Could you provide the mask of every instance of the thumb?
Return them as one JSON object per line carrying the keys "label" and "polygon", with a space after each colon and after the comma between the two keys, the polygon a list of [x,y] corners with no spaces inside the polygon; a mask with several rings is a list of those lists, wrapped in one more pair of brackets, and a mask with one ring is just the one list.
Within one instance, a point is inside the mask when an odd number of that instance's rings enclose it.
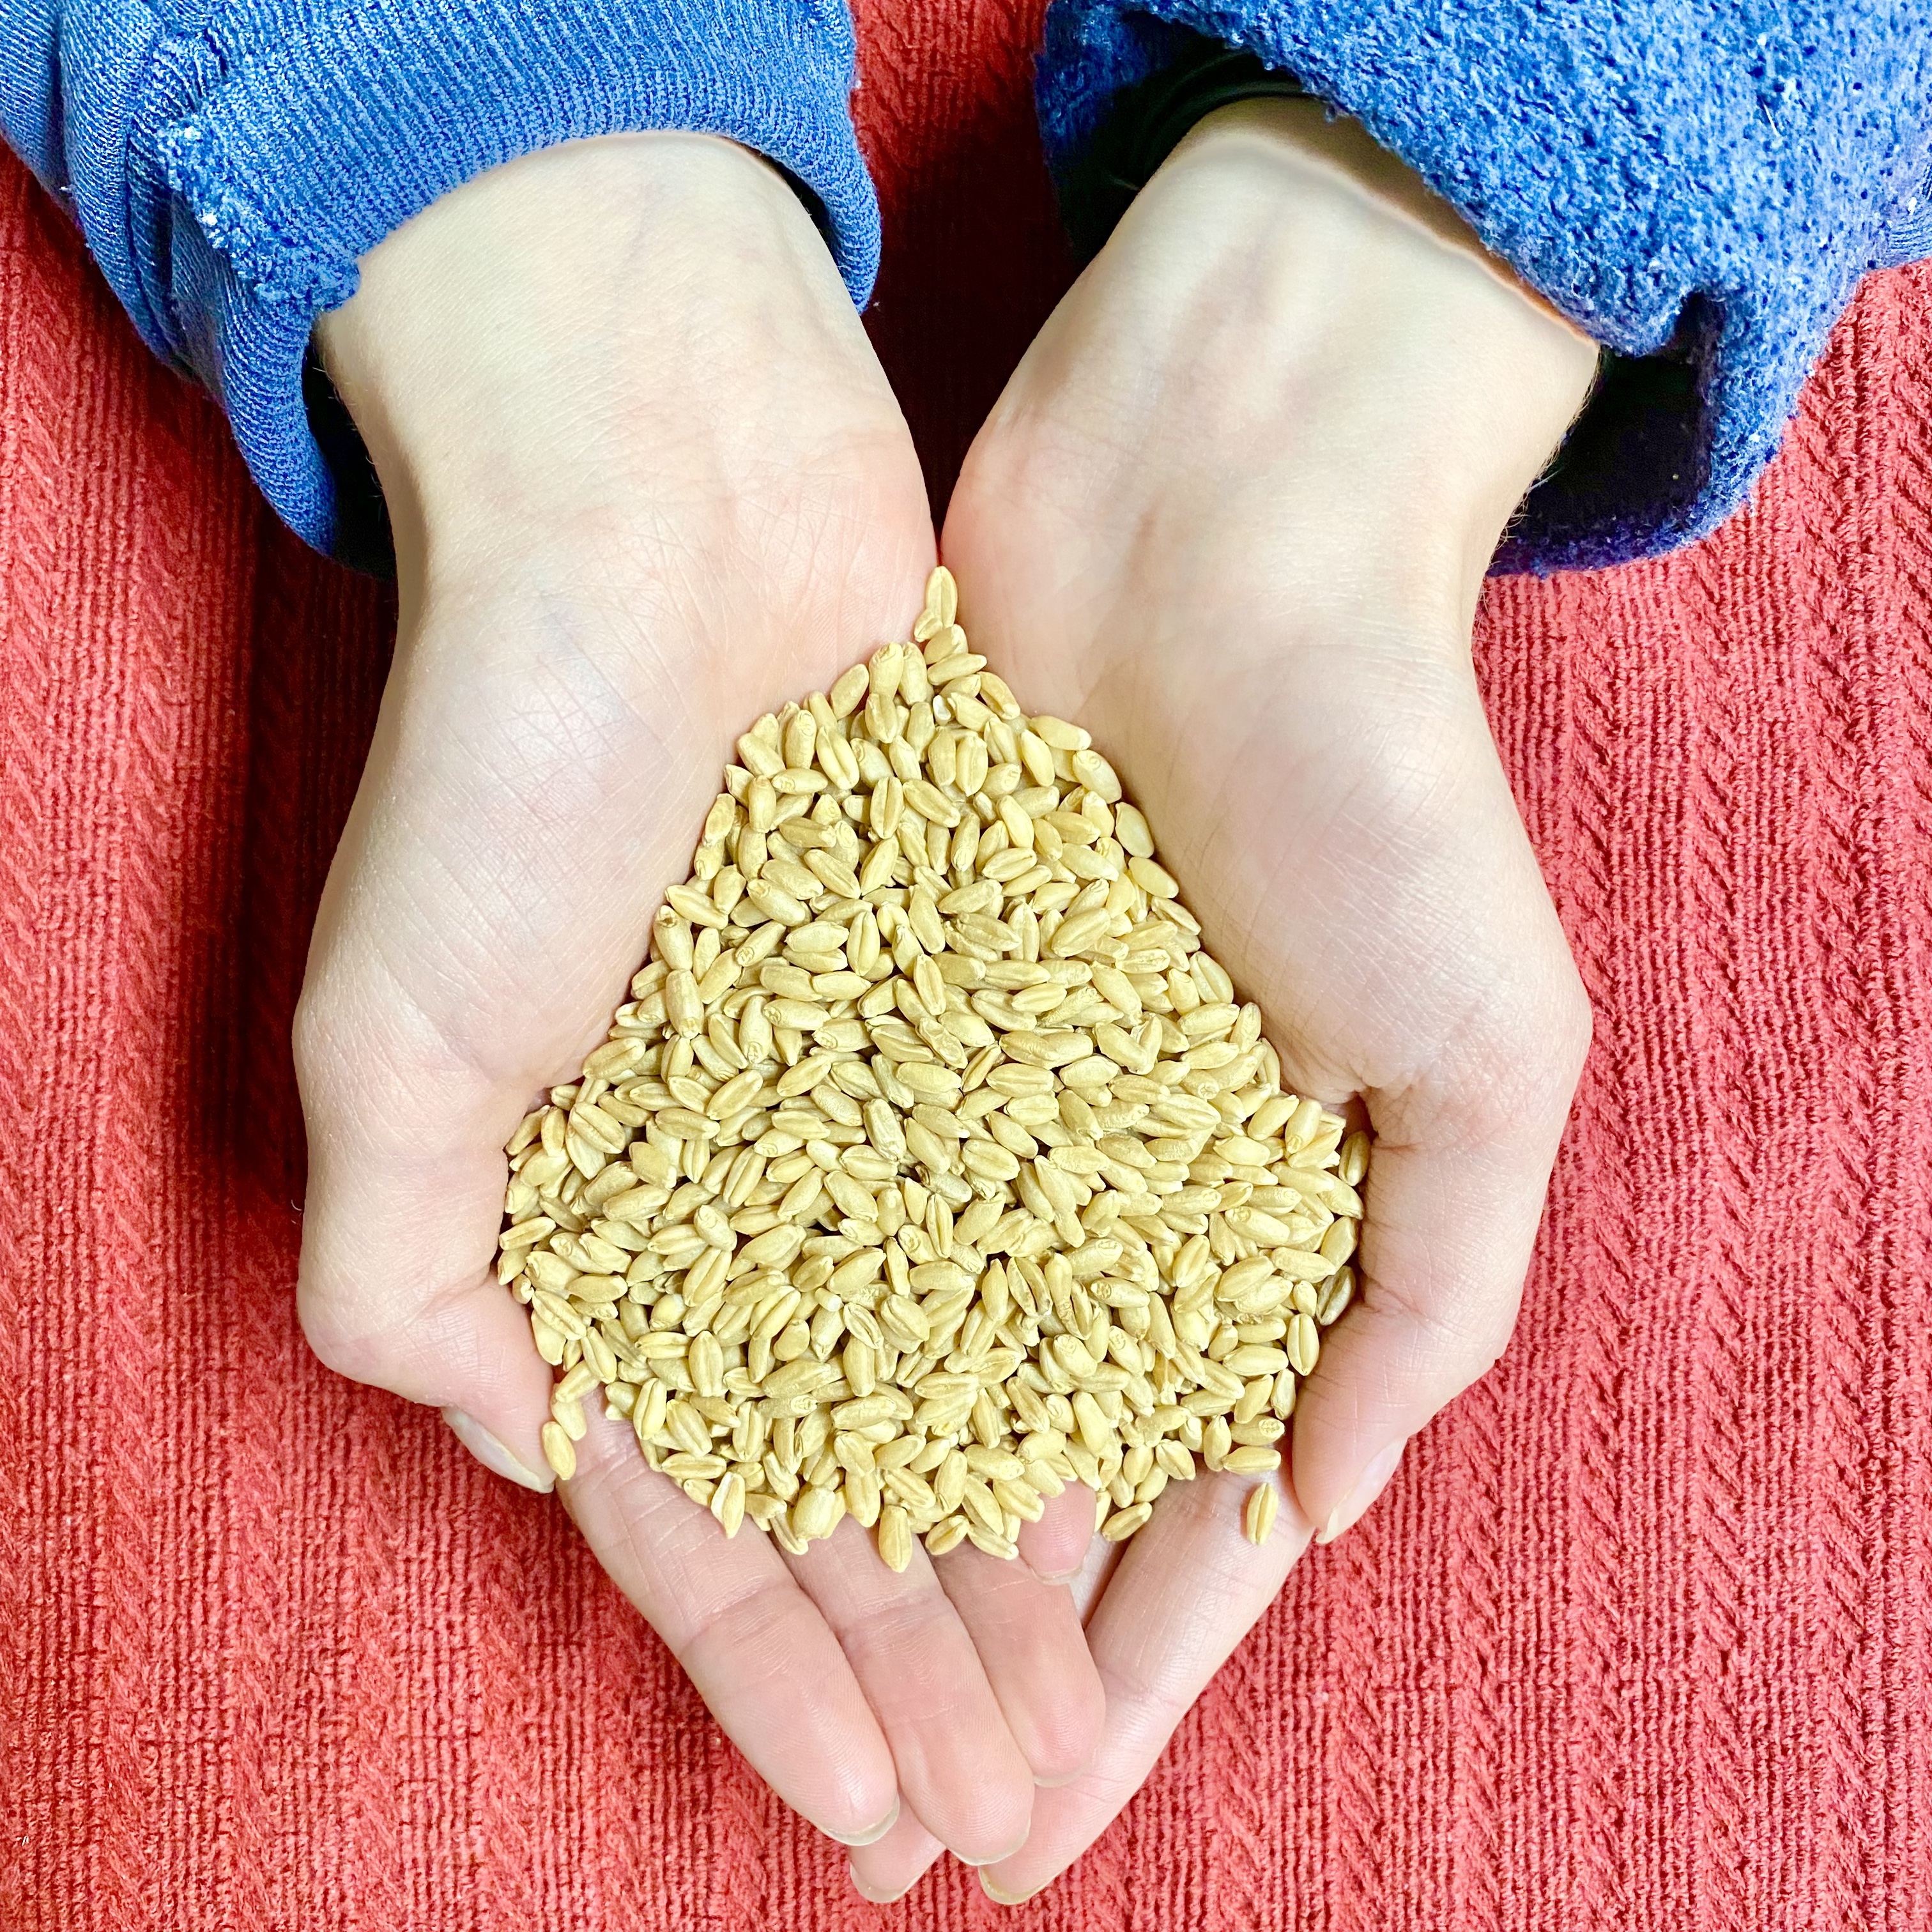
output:
{"label": "thumb", "polygon": [[1508,1105],[1495,1092],[1467,1110],[1443,1102],[1440,1094],[1370,1095],[1370,1113],[1377,1136],[1367,1180],[1357,1292],[1346,1318],[1325,1334],[1317,1365],[1298,1396],[1294,1423],[1292,1476],[1296,1496],[1321,1542],[1333,1540],[1366,1512],[1394,1472],[1407,1439],[1497,1360],[1514,1324],[1550,1175],[1588,1035],[1588,1015],[1580,995],[1574,1037],[1553,1040],[1541,1074],[1510,1081]]}
{"label": "thumb", "polygon": [[436,1108],[356,1089],[394,1084],[394,1062],[359,1054],[361,1078],[351,1075],[327,1025],[311,1018],[298,1025],[298,1057],[310,1137],[310,1171],[298,1282],[299,1314],[308,1342],[324,1364],[345,1376],[441,1409],[459,1439],[494,1472],[536,1491],[554,1486],[538,1434],[548,1414],[551,1376],[533,1346],[527,1318],[497,1280],[493,1264],[507,1171],[501,1148],[519,1114],[481,1092],[454,1094]]}

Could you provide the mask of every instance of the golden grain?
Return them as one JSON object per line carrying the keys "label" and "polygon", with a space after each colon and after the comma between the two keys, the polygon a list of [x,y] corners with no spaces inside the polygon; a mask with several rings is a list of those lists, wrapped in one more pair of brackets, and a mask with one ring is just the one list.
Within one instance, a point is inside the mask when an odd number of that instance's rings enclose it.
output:
{"label": "golden grain", "polygon": [[[1248,1476],[1277,1468],[1299,1382],[1349,1299],[1369,1142],[1312,1101],[1279,1090],[1277,1061],[1158,860],[1152,832],[1080,726],[1022,711],[958,627],[956,586],[936,570],[910,644],[885,646],[820,694],[758,719],[707,813],[691,878],[670,889],[627,1004],[573,1084],[525,1116],[513,1136],[496,1273],[529,1312],[536,1348],[559,1374],[543,1450],[560,1476],[572,1475],[592,1389],[635,1430],[643,1454],[733,1534],[746,1519],[795,1556],[853,1515],[898,1571],[920,1536],[935,1556],[964,1543],[1010,1558],[1020,1528],[1076,1480],[1094,1489],[1100,1534],[1120,1542],[1145,1523],[1164,1487],[1209,1468]],[[1273,1484],[1247,1496],[1244,1529],[1258,1541],[1274,1519]]]}
{"label": "golden grain", "polygon": [[1251,1490],[1244,1500],[1242,1516],[1243,1533],[1250,1542],[1258,1546],[1267,1542],[1277,1514],[1278,1500],[1274,1484],[1264,1482]]}
{"label": "golden grain", "polygon": [[547,1462],[559,1479],[568,1480],[574,1476],[576,1468],[576,1455],[574,1442],[558,1423],[553,1420],[544,1422],[541,1432],[542,1445]]}
{"label": "golden grain", "polygon": [[904,1573],[911,1560],[913,1540],[910,1520],[905,1510],[895,1503],[882,1508],[876,1534],[877,1548],[882,1559],[895,1573]]}
{"label": "golden grain", "polygon": [[954,1514],[945,1516],[922,1538],[929,1554],[936,1557],[946,1554],[968,1538],[970,1527],[963,1515]]}
{"label": "golden grain", "polygon": [[734,1472],[726,1473],[718,1481],[710,1500],[710,1508],[728,1538],[735,1536],[744,1518],[747,1496],[746,1485],[742,1477]]}
{"label": "golden grain", "polygon": [[1319,1334],[1316,1321],[1305,1312],[1298,1312],[1289,1325],[1287,1339],[1288,1363],[1297,1376],[1304,1377],[1312,1372],[1318,1357],[1320,1346]]}

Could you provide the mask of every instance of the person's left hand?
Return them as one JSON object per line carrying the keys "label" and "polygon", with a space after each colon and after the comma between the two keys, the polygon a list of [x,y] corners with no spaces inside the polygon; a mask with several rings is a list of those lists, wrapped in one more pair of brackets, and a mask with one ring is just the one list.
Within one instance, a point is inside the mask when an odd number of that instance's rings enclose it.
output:
{"label": "person's left hand", "polygon": [[[320,909],[293,1042],[310,1141],[299,1308],[316,1352],[338,1370],[436,1408],[487,1466],[535,1489],[553,1485],[540,1443],[553,1378],[494,1262],[507,1197],[504,1141],[546,1086],[574,1076],[623,996],[666,886],[682,878],[734,736],[769,703],[828,685],[856,655],[904,630],[932,556],[932,519],[911,438],[810,215],[775,167],[718,137],[662,133],[572,142],[521,158],[447,194],[371,253],[358,293],[320,332],[324,358],[370,449],[395,525],[401,621],[374,743]],[[964,1858],[993,1859],[1024,1840],[1037,1780],[1077,1769],[1098,1733],[1102,1700],[1068,1593],[972,1549],[890,1571],[856,1521],[796,1557],[754,1531],[733,1534],[640,1456],[630,1424],[595,1403],[560,1496],[609,1575],[652,1622],[751,1763],[800,1814],[849,1845],[904,1812]]]}
{"label": "person's left hand", "polygon": [[[1080,1777],[1036,1797],[1028,1844],[981,1875],[1003,1903],[1035,1892],[1084,1850],[1140,1786],[1180,1718],[1314,1538],[1347,1529],[1390,1478],[1407,1438],[1496,1359],[1509,1335],[1548,1176],[1588,1035],[1588,1011],[1490,739],[1468,655],[1475,601],[1502,526],[1580,405],[1595,365],[1592,347],[1489,266],[1362,136],[1300,103],[1254,104],[1211,117],[1161,170],[1029,351],[970,454],[944,532],[969,633],[1027,705],[1087,725],[1143,807],[1213,951],[1263,1010],[1288,1084],[1332,1104],[1360,1096],[1378,1137],[1355,1306],[1332,1331],[1294,1417],[1292,1478],[1273,1538],[1257,1549],[1240,1533],[1246,1479],[1222,1475],[1172,1486],[1124,1554],[1097,1544],[1082,1576],[1088,1643],[1108,1696],[1102,1743]],[[870,1897],[903,1892],[938,1851],[914,1820],[904,1819],[852,1864]]]}

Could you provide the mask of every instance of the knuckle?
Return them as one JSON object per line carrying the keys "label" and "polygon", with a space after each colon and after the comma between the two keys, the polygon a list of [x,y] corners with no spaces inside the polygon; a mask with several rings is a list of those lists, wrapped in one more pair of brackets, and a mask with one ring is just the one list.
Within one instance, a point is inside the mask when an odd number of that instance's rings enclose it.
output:
{"label": "knuckle", "polygon": [[341,1295],[316,1286],[305,1271],[298,1286],[298,1316],[306,1341],[312,1353],[330,1370],[357,1382],[371,1382],[380,1380],[375,1353],[368,1338],[354,1331],[346,1322]]}
{"label": "knuckle", "polygon": [[1581,1075],[1594,1036],[1594,1012],[1582,981],[1573,968],[1564,977],[1554,998],[1550,1025],[1552,1060],[1562,1081],[1565,1108]]}
{"label": "knuckle", "polygon": [[1095,1679],[1090,1694],[1082,1687],[1065,1688],[1044,1700],[1032,1717],[1027,1756],[1035,1777],[1060,1783],[1086,1768],[1099,1742],[1105,1716],[1104,1701]]}
{"label": "knuckle", "polygon": [[340,1112],[345,1041],[353,1029],[350,1002],[334,975],[311,969],[298,998],[290,1025],[292,1056],[304,1112],[312,1128],[318,1121]]}
{"label": "knuckle", "polygon": [[1423,1333],[1433,1342],[1438,1359],[1455,1365],[1457,1391],[1487,1373],[1504,1353],[1514,1328],[1520,1301],[1520,1280],[1505,1279],[1453,1295],[1430,1317],[1415,1316]]}
{"label": "knuckle", "polygon": [[1587,998],[1568,962],[1564,972],[1546,983],[1505,983],[1495,986],[1466,1018],[1443,1058],[1455,1072],[1448,1100],[1462,1138],[1477,1144],[1506,1144],[1554,1141],[1568,1115],[1590,1045],[1593,1020]]}
{"label": "knuckle", "polygon": [[[671,1649],[688,1670],[706,1655],[728,1659],[734,1670],[749,1670],[781,1654],[794,1608],[789,1585],[782,1580],[761,1574],[752,1577],[738,1589],[699,1604]],[[634,1495],[652,1474],[640,1464],[619,1470],[614,1477],[620,1495]],[[661,1490],[664,1478],[654,1479],[646,1505],[652,1515],[668,1498]]]}
{"label": "knuckle", "polygon": [[304,986],[296,1005],[291,1023],[291,1048],[298,1080],[306,1096],[314,1076],[321,1065],[332,1028],[328,996],[310,980]]}
{"label": "knuckle", "polygon": [[898,1598],[848,1628],[844,1634],[844,1645],[856,1661],[896,1672],[914,1672],[951,1634],[956,1618],[949,1600],[936,1586]]}
{"label": "knuckle", "polygon": [[1439,1264],[1418,1271],[1396,1268],[1367,1274],[1360,1293],[1360,1326],[1338,1332],[1310,1383],[1308,1393],[1352,1402],[1370,1390],[1379,1401],[1400,1400],[1404,1390],[1428,1393],[1430,1412],[1487,1373],[1504,1353],[1517,1322],[1528,1256],[1528,1240],[1501,1244],[1467,1238],[1454,1241]]}
{"label": "knuckle", "polygon": [[325,1366],[352,1380],[409,1394],[428,1364],[424,1357],[440,1353],[453,1370],[468,1366],[461,1361],[461,1336],[446,1323],[436,1334],[422,1333],[424,1306],[399,1298],[394,1284],[380,1285],[364,1272],[332,1262],[326,1266],[305,1255],[297,1280],[298,1318],[309,1348]]}
{"label": "knuckle", "polygon": [[968,1794],[956,1798],[944,1833],[951,1850],[976,1863],[991,1862],[1012,1854],[1024,1842],[1031,1820],[1033,1786],[1030,1772],[1024,1778],[993,1777],[974,1780]]}

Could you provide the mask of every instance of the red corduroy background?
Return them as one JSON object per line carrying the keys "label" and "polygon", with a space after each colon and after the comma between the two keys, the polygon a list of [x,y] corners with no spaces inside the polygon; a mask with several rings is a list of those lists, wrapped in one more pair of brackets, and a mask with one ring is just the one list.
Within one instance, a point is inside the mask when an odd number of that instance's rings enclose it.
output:
{"label": "red corduroy background", "polygon": [[[302,1147],[285,1038],[314,901],[373,719],[390,614],[382,594],[304,554],[263,510],[210,406],[147,358],[55,211],[10,163],[0,173],[0,1090],[7,1102],[0,1237],[0,1924],[14,1928],[436,1928],[436,1932],[970,1925],[1229,1932],[1252,1928],[1898,1928],[1932,1924],[1932,1606],[1928,1604],[1928,1252],[1932,1251],[1932,272],[1870,280],[1839,330],[1756,508],[1690,555],[1600,577],[1496,586],[1479,638],[1498,734],[1598,1010],[1598,1030],[1516,1340],[1501,1369],[1419,1442],[1388,1501],[1334,1552],[1314,1556],[1196,1708],[1144,1794],[1066,1882],[1011,1918],[950,1867],[896,1909],[868,1907],[844,1888],[842,1856],[772,1801],[551,1506],[488,1478],[429,1414],[334,1380],[306,1358],[292,1315]],[[1026,90],[1035,9],[991,0],[867,1],[861,122],[886,196],[889,264],[873,324],[939,484],[1066,272],[1040,175]]]}

